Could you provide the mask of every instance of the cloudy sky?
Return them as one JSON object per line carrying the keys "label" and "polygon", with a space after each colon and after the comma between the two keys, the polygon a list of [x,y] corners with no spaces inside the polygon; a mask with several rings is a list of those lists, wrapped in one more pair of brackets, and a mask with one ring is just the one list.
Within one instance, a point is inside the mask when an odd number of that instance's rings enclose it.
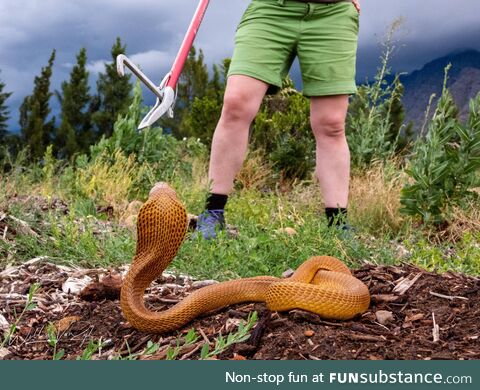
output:
{"label": "cloudy sky", "polygon": [[[5,90],[15,92],[8,101],[12,117],[10,125],[12,130],[18,128],[18,107],[25,96],[31,93],[35,76],[47,62],[52,49],[58,50],[52,81],[52,89],[59,89],[61,81],[68,79],[70,70],[76,54],[82,46],[87,48],[92,86],[95,81],[96,75],[103,70],[105,61],[109,61],[111,46],[118,35],[127,46],[127,53],[156,83],[168,71],[198,2],[197,0],[0,0],[0,79],[7,85]],[[460,49],[469,48],[480,50],[480,15],[478,11],[479,0],[361,0],[362,8],[358,63],[358,79],[362,80],[374,73],[378,62],[378,43],[389,25],[395,18],[403,17],[405,21],[398,35],[402,47],[391,64],[396,71],[410,71],[418,68],[432,59]],[[195,44],[204,50],[207,62],[211,64],[231,55],[235,28],[249,0],[212,0]]]}

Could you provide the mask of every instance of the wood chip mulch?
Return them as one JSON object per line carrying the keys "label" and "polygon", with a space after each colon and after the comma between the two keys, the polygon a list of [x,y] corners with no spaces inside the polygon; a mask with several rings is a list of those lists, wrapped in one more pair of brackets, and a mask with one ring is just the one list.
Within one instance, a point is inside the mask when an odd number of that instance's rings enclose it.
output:
{"label": "wood chip mulch", "polygon": [[[102,341],[103,347],[93,355],[93,359],[109,359],[133,357],[141,359],[164,359],[169,346],[176,344],[193,326],[200,338],[196,343],[180,348],[177,359],[199,359],[201,346],[206,342],[213,344],[218,335],[236,331],[239,321],[245,319],[252,310],[258,311],[259,318],[248,341],[235,345],[219,355],[217,359],[311,359],[316,360],[339,359],[409,359],[420,360],[443,359],[480,359],[480,279],[455,273],[435,274],[409,265],[395,266],[381,266],[367,265],[355,272],[356,276],[367,284],[372,295],[372,302],[368,312],[353,320],[344,322],[326,321],[315,315],[297,309],[286,313],[270,313],[263,304],[247,304],[233,306],[197,319],[183,329],[166,335],[151,335],[138,332],[123,319],[118,300],[122,277],[127,268],[84,270],[50,264],[46,258],[39,258],[21,265],[0,271],[0,331],[8,330],[24,308],[30,286],[34,283],[41,285],[33,299],[36,307],[23,315],[11,340],[0,349],[0,359],[52,359],[53,348],[48,342],[47,325],[54,324],[58,340],[57,348],[65,351],[64,359],[75,359],[82,354],[90,341]],[[180,300],[192,290],[210,284],[215,281],[194,281],[186,276],[166,274],[150,286],[146,296],[147,305],[155,310],[164,310]],[[159,345],[154,354],[148,355],[143,353],[150,341]]]}

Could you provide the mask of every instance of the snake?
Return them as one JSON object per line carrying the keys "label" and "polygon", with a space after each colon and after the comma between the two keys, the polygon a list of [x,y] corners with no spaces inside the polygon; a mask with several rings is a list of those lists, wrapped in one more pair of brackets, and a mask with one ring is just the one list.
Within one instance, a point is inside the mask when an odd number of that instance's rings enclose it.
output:
{"label": "snake", "polygon": [[290,278],[279,278],[271,276],[259,276],[222,282],[197,289],[182,300],[166,310],[154,311],[146,307],[144,297],[146,290],[164,271],[176,256],[186,236],[188,225],[186,209],[178,198],[175,190],[166,183],[158,183],[153,189],[138,214],[136,251],[131,265],[122,282],[120,304],[124,316],[131,326],[142,332],[159,334],[177,330],[200,316],[235,304],[259,302],[265,303],[268,309],[274,312],[281,312],[296,309],[303,310],[318,314],[323,319],[348,320],[365,312],[370,305],[370,296],[368,288],[363,282],[353,276],[348,267],[338,258],[327,256],[315,256],[302,263]]}

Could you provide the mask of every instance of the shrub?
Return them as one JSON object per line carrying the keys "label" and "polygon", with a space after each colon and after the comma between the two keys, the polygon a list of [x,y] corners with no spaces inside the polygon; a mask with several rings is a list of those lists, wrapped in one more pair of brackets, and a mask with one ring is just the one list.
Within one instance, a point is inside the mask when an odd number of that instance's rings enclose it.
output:
{"label": "shrub", "polygon": [[147,128],[139,132],[137,128],[142,116],[141,102],[142,104],[141,87],[137,82],[134,92],[134,99],[126,115],[119,117],[114,127],[114,132],[110,138],[103,137],[98,144],[91,147],[90,157],[80,156],[77,160],[77,167],[84,167],[86,163],[95,165],[98,159],[102,164],[108,162],[113,166],[116,162],[120,151],[123,156],[133,156],[133,161],[137,167],[138,171],[134,178],[134,187],[139,194],[145,194],[150,186],[157,181],[171,181],[173,176],[179,176],[183,178],[190,178],[192,171],[192,161],[196,158],[203,158],[206,154],[206,148],[198,139],[186,138],[179,140],[172,136],[163,133],[162,129],[157,127]]}
{"label": "shrub", "polygon": [[276,95],[267,97],[258,114],[255,121],[252,136],[252,143],[253,147],[262,151],[267,155],[275,170],[285,177],[291,179],[295,178],[304,179],[312,170],[315,165],[315,145],[311,129],[309,115],[309,100],[294,89],[291,80],[287,79],[282,90]]}
{"label": "shrub", "polygon": [[111,206],[117,214],[122,211],[128,204],[128,199],[139,172],[139,166],[135,163],[133,154],[128,157],[119,149],[113,155],[109,155],[105,151],[91,160],[83,158],[77,159],[77,165],[73,177],[72,188],[76,194],[84,198],[89,198],[99,205],[106,206]]}
{"label": "shrub", "polygon": [[373,83],[366,83],[358,88],[358,92],[352,99],[347,117],[347,136],[351,152],[352,166],[358,168],[364,169],[376,161],[386,161],[392,158],[400,148],[406,146],[411,132],[411,126],[405,127],[404,123],[405,113],[401,100],[403,96],[404,88],[399,79],[398,74],[391,83],[387,80],[390,75],[389,62],[395,50],[395,46],[393,42],[393,35],[403,21],[399,20],[394,22],[386,36],[381,57],[381,66],[376,75]]}
{"label": "shrub", "polygon": [[206,144],[210,144],[212,140],[215,128],[220,117],[222,108],[222,101],[216,97],[208,95],[201,98],[194,98],[193,102],[192,102],[187,114],[185,114],[184,119],[182,123],[185,133],[189,134],[192,137],[198,138]]}
{"label": "shrub", "polygon": [[413,156],[407,174],[412,178],[413,182],[405,186],[402,191],[401,200],[403,213],[414,216],[419,216],[424,224],[440,224],[448,219],[449,214],[454,206],[467,207],[467,203],[473,198],[478,199],[478,194],[472,190],[480,185],[478,171],[480,167],[480,94],[470,102],[470,115],[466,124],[461,124],[457,118],[458,111],[451,95],[446,86],[449,65],[446,69],[443,91],[435,112],[428,128],[428,132],[424,140],[419,140],[415,147]]}

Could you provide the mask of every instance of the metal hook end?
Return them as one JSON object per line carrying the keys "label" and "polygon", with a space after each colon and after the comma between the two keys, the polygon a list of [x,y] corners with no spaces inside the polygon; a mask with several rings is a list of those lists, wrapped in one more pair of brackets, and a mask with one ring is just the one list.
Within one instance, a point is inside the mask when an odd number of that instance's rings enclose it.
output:
{"label": "metal hook end", "polygon": [[170,87],[166,87],[163,91],[163,100],[158,99],[155,105],[145,117],[139,125],[138,129],[141,130],[152,125],[160,118],[167,113],[167,114],[171,115],[173,106],[175,102],[175,91]]}
{"label": "metal hook end", "polygon": [[124,54],[121,54],[117,56],[116,60],[117,72],[119,76],[124,77],[125,75],[125,62],[129,60],[128,59]]}

